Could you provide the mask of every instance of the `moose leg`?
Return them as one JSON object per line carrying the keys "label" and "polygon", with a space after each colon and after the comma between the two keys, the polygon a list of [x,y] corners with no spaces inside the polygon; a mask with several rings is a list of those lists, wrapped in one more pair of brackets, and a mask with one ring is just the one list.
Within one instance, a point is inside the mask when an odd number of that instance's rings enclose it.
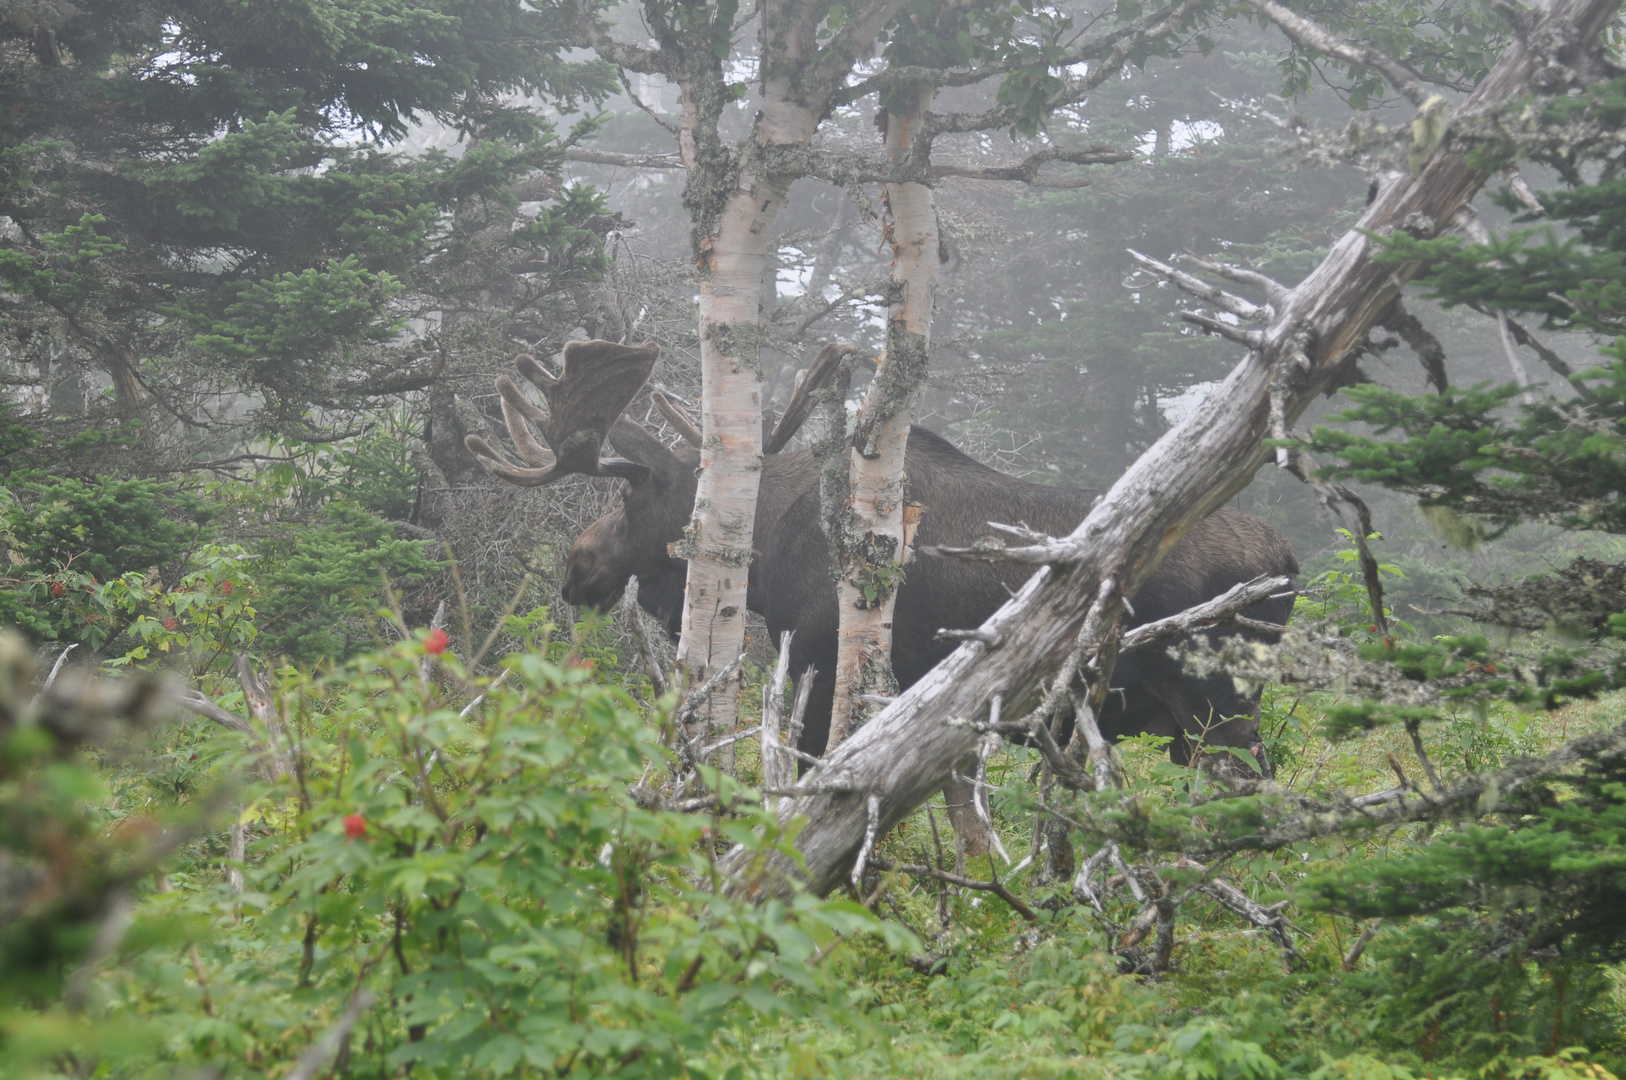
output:
{"label": "moose leg", "polygon": [[985,855],[991,850],[991,840],[973,805],[975,786],[969,779],[958,779],[958,777],[969,777],[976,769],[976,757],[969,757],[958,764],[953,774],[943,787],[943,794],[950,822],[956,836],[957,873],[963,870],[961,855],[965,858],[973,858]]}

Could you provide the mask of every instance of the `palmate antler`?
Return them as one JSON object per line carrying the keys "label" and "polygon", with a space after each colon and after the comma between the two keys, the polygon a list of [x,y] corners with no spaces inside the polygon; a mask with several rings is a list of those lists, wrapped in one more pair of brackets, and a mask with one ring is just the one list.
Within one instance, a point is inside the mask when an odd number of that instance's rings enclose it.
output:
{"label": "palmate antler", "polygon": [[[543,486],[573,474],[616,477],[639,483],[650,475],[648,466],[619,458],[599,457],[606,435],[650,375],[661,349],[653,342],[634,347],[605,341],[572,341],[565,346],[562,373],[555,378],[529,353],[516,357],[518,372],[542,391],[550,406],[546,412],[529,403],[508,375],[496,379],[506,425],[516,449],[529,468],[514,465],[479,435],[469,435],[464,442],[490,472],[518,486]],[[541,429],[547,448],[536,440],[527,420]]]}

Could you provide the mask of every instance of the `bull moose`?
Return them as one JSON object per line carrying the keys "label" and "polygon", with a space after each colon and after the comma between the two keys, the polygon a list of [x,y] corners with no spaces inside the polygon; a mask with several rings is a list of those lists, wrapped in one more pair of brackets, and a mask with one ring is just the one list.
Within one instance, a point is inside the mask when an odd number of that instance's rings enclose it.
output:
{"label": "bull moose", "polygon": [[[589,340],[566,345],[562,373],[555,377],[529,354],[517,357],[517,369],[548,398],[549,412],[535,408],[505,374],[497,379],[506,426],[527,468],[514,465],[477,435],[466,443],[491,472],[515,484],[538,487],[573,473],[626,480],[622,505],[591,524],[574,543],[562,592],[567,602],[605,610],[617,603],[632,576],[639,578],[639,603],[678,636],[687,564],[668,552],[691,518],[697,487],[700,433],[683,412],[657,392],[655,401],[690,445],[673,450],[622,414],[652,372],[660,348]],[[799,384],[786,413],[767,435],[749,574],[748,608],[764,616],[774,641],[791,629],[791,671],[817,670],[799,748],[818,755],[827,741],[833,697],[839,614],[828,546],[820,527],[818,470],[810,452],[780,452],[811,410],[811,393],[839,357],[829,346]],[[927,429],[912,427],[905,454],[908,499],[922,508],[916,539],[918,547],[966,545],[985,533],[988,521],[1017,522],[1058,535],[1071,531],[1086,516],[1100,492],[1027,483],[979,464]],[[1197,746],[1247,748],[1267,768],[1259,742],[1258,692],[1246,693],[1225,676],[1195,678],[1163,649],[1147,649],[1120,659],[1100,722],[1107,739],[1144,732],[1170,737],[1173,759],[1186,764]],[[1175,546],[1133,599],[1132,626],[1174,614],[1260,575],[1297,575],[1298,563],[1286,538],[1263,521],[1227,507],[1213,513]],[[891,662],[900,687],[908,688],[955,647],[935,637],[939,628],[975,627],[995,611],[1030,571],[1022,567],[921,556],[908,567],[896,603]],[[1280,624],[1291,610],[1291,597],[1282,595],[1248,609],[1252,618]],[[552,454],[535,440],[527,420],[539,425]],[[620,458],[599,457],[606,436]]]}

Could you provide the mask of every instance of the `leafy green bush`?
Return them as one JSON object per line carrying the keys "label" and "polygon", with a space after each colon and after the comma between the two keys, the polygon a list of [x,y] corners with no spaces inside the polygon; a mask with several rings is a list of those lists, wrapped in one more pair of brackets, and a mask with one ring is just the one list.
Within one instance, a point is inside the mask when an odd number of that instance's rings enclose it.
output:
{"label": "leafy green bush", "polygon": [[[277,1075],[333,1031],[322,1065],[347,1076],[649,1076],[711,1075],[707,1059],[723,1034],[815,1014],[830,1023],[853,1024],[840,987],[821,967],[826,954],[847,936],[880,934],[895,948],[919,948],[912,935],[849,901],[808,898],[757,906],[722,890],[715,856],[735,843],[763,855],[787,848],[789,835],[753,797],[714,773],[705,778],[737,811],[713,818],[645,808],[628,789],[667,758],[631,700],[556,648],[510,660],[511,677],[471,711],[462,706],[476,690],[451,654],[432,655],[421,638],[355,661],[328,679],[284,671],[276,692],[293,755],[284,759],[237,735],[177,728],[170,756],[201,755],[214,771],[277,775],[242,790],[250,832],[243,893],[233,893],[218,869],[219,847],[197,847],[170,870],[174,891],[146,894],[122,950],[112,950],[78,1021],[59,999],[14,1015],[0,1031],[0,1071],[9,1076],[50,1075],[90,1022],[144,1031],[123,1050],[95,1043],[100,1059],[79,1062],[102,1077],[167,1075],[198,1067],[226,1077]],[[196,928],[196,961],[172,938],[151,941],[148,928],[179,923]],[[149,798],[137,780],[130,801]]]}
{"label": "leafy green bush", "polygon": [[148,480],[99,477],[90,480],[68,479],[52,483],[19,485],[4,513],[4,536],[11,562],[9,588],[0,591],[0,623],[16,626],[38,641],[86,642],[98,648],[114,633],[100,588],[129,574],[138,580],[155,571],[157,588],[180,573],[212,512],[202,500],[172,484]]}

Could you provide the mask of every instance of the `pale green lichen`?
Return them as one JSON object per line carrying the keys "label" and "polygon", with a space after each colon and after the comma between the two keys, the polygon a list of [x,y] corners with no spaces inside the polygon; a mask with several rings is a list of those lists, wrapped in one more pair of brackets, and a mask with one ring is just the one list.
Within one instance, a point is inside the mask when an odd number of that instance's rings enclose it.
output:
{"label": "pale green lichen", "polygon": [[754,556],[753,550],[749,547],[715,547],[706,550],[706,555],[714,561],[735,568],[743,568],[748,566]]}
{"label": "pale green lichen", "polygon": [[699,555],[700,549],[698,535],[695,525],[691,524],[685,527],[682,538],[668,545],[668,552],[671,557],[679,559],[690,559]]}
{"label": "pale green lichen", "polygon": [[878,455],[878,432],[885,422],[893,417],[907,414],[911,408],[913,396],[925,382],[928,369],[928,347],[924,335],[904,329],[901,320],[894,319],[889,327],[886,353],[879,367],[867,401],[862,425],[854,436],[863,457],[872,458]]}
{"label": "pale green lichen", "polygon": [[735,371],[760,371],[759,355],[765,336],[760,325],[753,321],[714,322],[706,328],[705,335],[706,339],[718,353],[728,358]]}

